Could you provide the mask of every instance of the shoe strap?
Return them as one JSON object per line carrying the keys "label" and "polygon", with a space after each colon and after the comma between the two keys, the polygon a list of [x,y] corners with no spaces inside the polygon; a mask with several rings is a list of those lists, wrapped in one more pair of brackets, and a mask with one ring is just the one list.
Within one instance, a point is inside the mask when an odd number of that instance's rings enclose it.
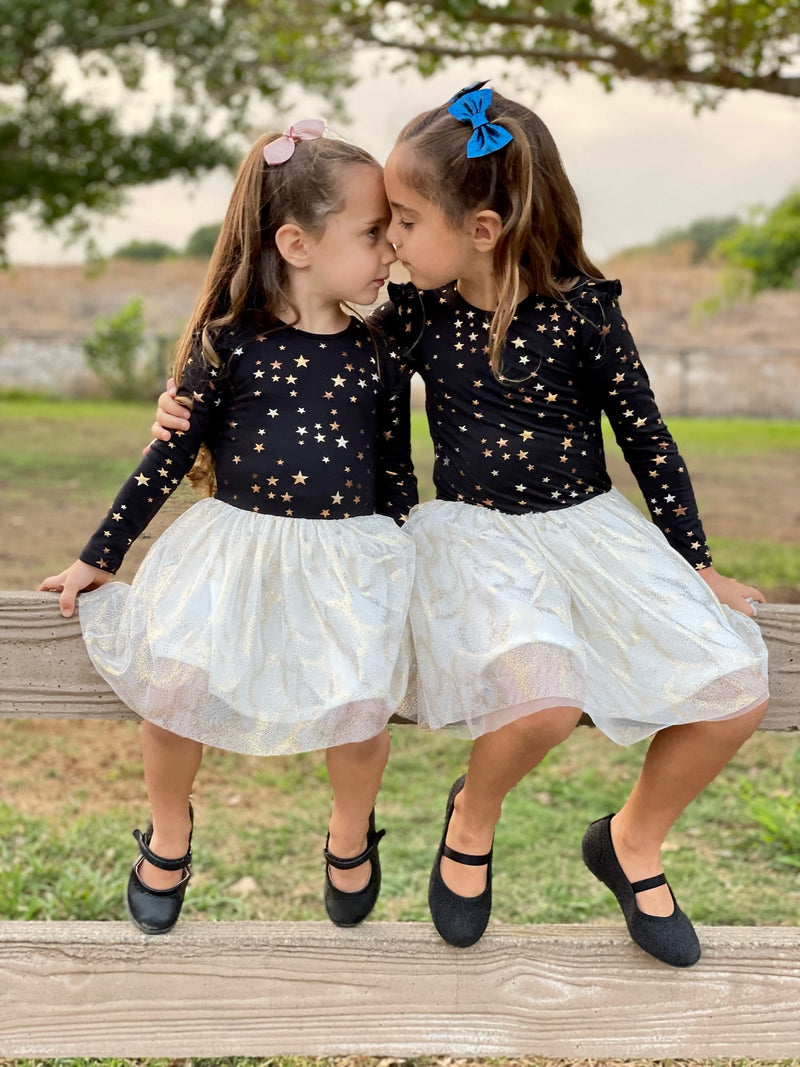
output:
{"label": "shoe strap", "polygon": [[663,872],[657,875],[631,883],[631,888],[634,893],[643,892],[667,884],[667,880],[666,876]]}
{"label": "shoe strap", "polygon": [[363,852],[353,858],[343,858],[336,856],[329,851],[327,846],[329,837],[322,852],[326,861],[331,867],[340,870],[348,870],[356,868],[371,858],[386,831],[383,829],[379,831],[371,831],[368,835],[368,841],[367,846]]}
{"label": "shoe strap", "polygon": [[461,864],[472,866],[479,866],[488,864],[492,857],[493,849],[483,855],[473,855],[462,853],[445,844],[443,844],[442,855]]}
{"label": "shoe strap", "polygon": [[148,847],[152,832],[150,829],[144,835],[139,829],[135,829],[132,833],[138,844],[141,855],[154,866],[164,871],[177,871],[190,868],[192,856],[191,847],[183,857],[176,859],[169,859],[159,856]]}

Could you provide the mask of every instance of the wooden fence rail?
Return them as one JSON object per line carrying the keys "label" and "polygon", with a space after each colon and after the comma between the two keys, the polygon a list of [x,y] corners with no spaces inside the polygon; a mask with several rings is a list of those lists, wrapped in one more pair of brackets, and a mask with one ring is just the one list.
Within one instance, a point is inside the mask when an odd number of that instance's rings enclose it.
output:
{"label": "wooden fence rail", "polygon": [[[746,1057],[780,1059],[800,1056],[800,930],[794,927],[701,927],[704,954],[698,965],[687,972],[664,967],[634,947],[622,926],[511,926],[494,924],[476,947],[462,951],[443,944],[428,923],[368,923],[354,930],[339,930],[326,923],[213,923],[186,920],[167,936],[150,939],[125,922],[0,922],[0,1056],[63,1057],[86,1056],[373,1055],[407,1057],[415,1055],[605,1057],[631,1058]],[[77,620],[60,619],[54,597],[36,593],[0,593],[0,718],[135,718],[96,675],[85,653]],[[758,619],[770,651],[771,707],[763,729],[797,732],[800,722],[800,606],[772,605],[761,608]]]}

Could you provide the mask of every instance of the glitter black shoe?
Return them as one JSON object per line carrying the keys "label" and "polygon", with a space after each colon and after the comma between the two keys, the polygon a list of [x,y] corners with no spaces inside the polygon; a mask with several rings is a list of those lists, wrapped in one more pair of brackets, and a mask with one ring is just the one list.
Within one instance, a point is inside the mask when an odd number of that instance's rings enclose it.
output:
{"label": "glitter black shoe", "polygon": [[[698,938],[690,920],[680,909],[664,874],[630,883],[622,870],[612,843],[610,828],[612,814],[590,824],[583,839],[582,846],[583,859],[590,871],[614,893],[623,913],[632,940],[642,949],[661,961],[676,967],[690,967],[700,959],[701,949]],[[651,915],[641,911],[636,902],[635,894],[665,884],[669,888],[674,906],[672,914],[666,917]]]}
{"label": "glitter black shoe", "polygon": [[[149,934],[165,934],[174,927],[180,915],[187,885],[191,876],[191,844],[192,832],[190,831],[187,851],[184,856],[176,859],[166,859],[154,853],[149,847],[153,831],[152,822],[144,834],[138,829],[133,831],[141,854],[132,867],[128,882],[126,902],[129,916],[135,925],[143,932]],[[166,890],[157,890],[145,885],[140,876],[139,871],[143,858],[160,870],[173,871],[184,870],[184,875],[177,885]],[[193,828],[193,811],[190,804],[189,811]]]}
{"label": "glitter black shoe", "polygon": [[[370,813],[366,847],[363,852],[352,858],[337,857],[328,850],[329,834],[322,854],[326,861],[326,872],[324,897],[327,914],[336,926],[349,927],[357,925],[367,918],[374,907],[379,895],[381,884],[381,870],[378,849],[378,844],[385,834],[385,830],[376,831],[374,810]],[[335,886],[330,877],[330,867],[341,870],[351,870],[368,861],[372,864],[368,882],[362,889],[352,892],[344,891]]]}
{"label": "glitter black shoe", "polygon": [[[456,851],[445,843],[456,797],[464,787],[465,776],[461,776],[452,786],[448,799],[443,831],[439,848],[431,873],[429,887],[429,906],[435,929],[447,943],[456,947],[468,947],[476,943],[484,933],[491,914],[492,898],[492,850],[483,855],[469,855]],[[440,867],[443,856],[460,863],[472,866],[487,865],[487,883],[483,892],[475,897],[464,897],[452,891],[442,879]]]}

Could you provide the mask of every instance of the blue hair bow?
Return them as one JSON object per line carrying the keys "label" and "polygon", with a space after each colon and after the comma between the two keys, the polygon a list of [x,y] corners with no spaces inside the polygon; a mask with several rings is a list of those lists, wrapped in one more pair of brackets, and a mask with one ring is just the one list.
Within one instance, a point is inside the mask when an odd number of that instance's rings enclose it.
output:
{"label": "blue hair bow", "polygon": [[467,145],[467,158],[473,158],[485,156],[501,149],[513,139],[512,134],[500,125],[490,122],[487,116],[487,111],[491,103],[492,89],[476,89],[458,96],[446,110],[460,121],[472,123],[473,131]]}

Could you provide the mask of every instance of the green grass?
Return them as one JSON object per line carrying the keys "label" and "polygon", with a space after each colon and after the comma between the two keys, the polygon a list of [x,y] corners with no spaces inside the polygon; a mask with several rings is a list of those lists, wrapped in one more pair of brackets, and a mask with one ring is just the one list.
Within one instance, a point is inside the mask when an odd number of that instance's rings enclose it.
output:
{"label": "green grass", "polygon": [[800,546],[778,544],[766,540],[748,541],[726,538],[711,538],[710,545],[716,567],[725,574],[760,588],[800,588]]}
{"label": "green grass", "polygon": [[[233,919],[287,920],[322,919],[323,844],[330,799],[323,754],[309,753],[290,758],[257,759],[208,749],[196,788],[195,872],[184,913],[185,921]],[[685,908],[699,923],[800,925],[800,819],[795,792],[800,760],[798,737],[758,734],[678,821],[669,838],[664,864]],[[618,907],[609,893],[587,873],[580,859],[580,838],[589,821],[619,807],[639,772],[646,746],[618,747],[590,728],[581,728],[508,796],[496,840],[495,919],[508,922],[619,922]],[[147,813],[137,766],[120,768],[130,780],[129,803],[99,807],[82,800],[68,772],[39,780],[38,794],[65,792],[64,808],[57,819],[21,816],[10,801],[0,806],[0,915],[13,919],[124,919],[123,890],[136,849],[129,832]],[[466,765],[469,743],[444,735],[423,735],[409,727],[394,727],[392,753],[378,805],[379,824],[389,829],[381,850],[385,885],[374,917],[379,920],[427,921],[427,881],[440,830],[447,790]],[[134,724],[115,724],[114,729],[136,731]],[[242,894],[244,877],[256,883]]]}
{"label": "green grass", "polygon": [[739,418],[704,418],[672,417],[666,420],[670,431],[684,454],[700,458],[723,454],[728,455],[737,453],[752,454],[775,451],[790,451],[800,453],[800,421]]}

